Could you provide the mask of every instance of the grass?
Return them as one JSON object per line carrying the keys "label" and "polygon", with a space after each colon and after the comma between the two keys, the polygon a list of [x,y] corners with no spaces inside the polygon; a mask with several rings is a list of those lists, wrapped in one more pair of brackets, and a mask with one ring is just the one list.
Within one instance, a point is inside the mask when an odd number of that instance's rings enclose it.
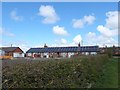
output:
{"label": "grass", "polygon": [[[68,59],[56,60],[34,61],[35,60],[30,61],[27,63],[21,63],[17,65],[16,64],[13,68],[9,68],[14,65],[11,65],[8,67],[4,67],[3,72],[3,88],[78,88],[103,87],[117,87],[117,80],[116,76],[117,74],[116,68],[117,60],[109,60],[107,55],[99,55],[95,56],[87,56],[79,57]],[[12,64],[11,62],[10,64]],[[116,73],[114,73],[115,71]]]}
{"label": "grass", "polygon": [[118,88],[118,59],[112,58],[111,58],[108,63],[105,64],[103,69],[102,74],[103,74],[102,77],[99,78],[94,87],[99,88]]}

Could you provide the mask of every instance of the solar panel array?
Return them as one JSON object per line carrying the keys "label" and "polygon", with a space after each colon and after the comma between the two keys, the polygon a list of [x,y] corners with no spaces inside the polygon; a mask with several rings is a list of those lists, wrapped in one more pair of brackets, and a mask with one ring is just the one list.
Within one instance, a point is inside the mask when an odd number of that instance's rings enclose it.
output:
{"label": "solar panel array", "polygon": [[52,47],[38,48],[33,48],[29,49],[26,53],[38,53],[51,52],[79,52],[77,51],[82,52],[98,52],[99,51],[99,47],[97,46],[83,46],[81,47]]}

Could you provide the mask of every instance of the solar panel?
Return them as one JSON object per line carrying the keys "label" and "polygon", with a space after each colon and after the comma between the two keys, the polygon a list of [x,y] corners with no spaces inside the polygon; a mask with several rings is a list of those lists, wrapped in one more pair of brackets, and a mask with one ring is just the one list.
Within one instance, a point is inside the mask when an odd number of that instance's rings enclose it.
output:
{"label": "solar panel", "polygon": [[62,47],[61,48],[60,46],[59,51],[62,52]]}
{"label": "solar panel", "polygon": [[55,48],[50,48],[50,52],[54,52],[53,49]]}
{"label": "solar panel", "polygon": [[79,48],[77,47],[76,48],[75,46],[74,51],[79,51],[77,49]]}
{"label": "solar panel", "polygon": [[57,52],[57,48],[55,46],[54,51],[55,52]]}
{"label": "solar panel", "polygon": [[71,53],[73,49],[71,48],[73,47],[70,47],[70,51]]}
{"label": "solar panel", "polygon": [[83,48],[81,46],[80,51],[83,51]]}
{"label": "solar panel", "polygon": [[85,52],[90,52],[94,51],[95,52],[99,51],[99,47],[97,46],[81,46],[83,47],[78,48],[80,47],[53,47],[39,48],[33,48],[29,49],[26,53],[38,53],[51,52],[78,52],[76,51]]}
{"label": "solar panel", "polygon": [[64,48],[65,52],[69,52],[68,51],[69,48],[65,48],[65,50]]}
{"label": "solar panel", "polygon": [[75,50],[73,49],[75,48],[71,47],[71,51]]}
{"label": "solar panel", "polygon": [[47,48],[47,52],[50,52],[50,48]]}

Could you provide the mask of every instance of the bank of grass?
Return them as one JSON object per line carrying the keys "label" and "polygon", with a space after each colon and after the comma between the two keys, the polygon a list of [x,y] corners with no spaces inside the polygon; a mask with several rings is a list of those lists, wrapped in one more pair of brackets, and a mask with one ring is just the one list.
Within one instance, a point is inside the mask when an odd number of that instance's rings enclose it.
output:
{"label": "bank of grass", "polygon": [[118,88],[118,79],[119,81],[118,76],[118,60],[120,60],[120,58],[112,58],[108,60],[110,61],[109,62],[105,64],[101,73],[103,74],[98,80],[95,84],[94,87],[99,88]]}
{"label": "bank of grass", "polygon": [[[108,68],[107,65],[110,61],[107,55],[97,55],[95,56],[89,56],[75,57],[70,59],[54,60],[50,60],[35,62],[35,61],[31,63],[30,62],[26,63],[23,63],[13,67],[13,69],[11,69],[8,67],[4,68],[3,71],[3,88],[85,88],[98,87],[102,86],[98,83],[98,78],[99,78],[107,78],[107,75],[106,77],[102,77],[104,76],[101,72],[103,71],[103,68]],[[99,84],[94,84],[97,83]],[[105,70],[104,72],[106,72]],[[100,82],[102,83],[104,82]],[[116,86],[116,83],[115,84]],[[102,79],[101,80],[102,81]]]}

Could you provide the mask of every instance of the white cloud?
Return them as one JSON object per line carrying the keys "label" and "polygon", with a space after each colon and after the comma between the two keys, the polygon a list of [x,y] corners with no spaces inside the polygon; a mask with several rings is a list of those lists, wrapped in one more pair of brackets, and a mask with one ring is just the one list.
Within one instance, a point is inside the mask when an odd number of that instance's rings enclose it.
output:
{"label": "white cloud", "polygon": [[64,43],[63,44],[61,40],[55,40],[55,43],[49,46],[56,47],[65,47],[74,46],[78,46],[78,44],[73,41],[74,42],[70,42],[68,43],[66,39]]}
{"label": "white cloud", "polygon": [[23,20],[23,16],[19,16],[17,15],[17,11],[13,10],[14,11],[11,11],[10,15],[11,19],[15,20],[16,21],[22,21]]}
{"label": "white cloud", "polygon": [[82,28],[84,26],[84,22],[80,19],[76,20],[78,19],[73,19],[73,27],[76,28]]}
{"label": "white cloud", "polygon": [[95,17],[91,15],[87,16],[84,16],[84,21],[88,24],[93,24],[94,20],[95,22]]}
{"label": "white cloud", "polygon": [[57,40],[55,40],[55,43],[50,46],[60,47],[63,46],[63,47],[74,46],[78,46],[78,44],[82,42],[82,38],[80,34],[74,37],[72,42],[67,42],[67,40],[62,38],[63,39]]}
{"label": "white cloud", "polygon": [[42,5],[41,7],[40,5],[39,11],[38,15],[39,13],[39,15],[44,17],[43,22],[43,23],[48,24],[52,24],[56,22],[60,19],[56,13],[54,8],[52,7],[54,6],[45,5],[47,6]]}
{"label": "white cloud", "polygon": [[117,36],[118,34],[118,11],[109,11],[111,12],[107,12],[106,15],[107,16],[106,20],[106,24],[104,25],[98,25],[97,29],[103,36],[110,37]]}
{"label": "white cloud", "polygon": [[106,21],[106,25],[105,26],[111,29],[118,29],[118,11],[111,11],[106,13],[107,18]]}
{"label": "white cloud", "polygon": [[89,32],[86,36],[86,39],[85,40],[87,45],[94,45],[105,46],[103,45],[111,46],[116,45],[117,47],[118,43],[115,39],[111,38],[113,37],[108,37],[101,35],[95,35],[97,34],[93,32]]}
{"label": "white cloud", "polygon": [[95,38],[96,37],[96,33],[90,32],[87,34],[87,38]]}
{"label": "white cloud", "polygon": [[104,25],[99,25],[97,28],[98,31],[103,35],[107,37],[117,36],[116,35],[118,34],[118,30],[117,29],[113,30],[110,30],[109,28],[102,26]]}
{"label": "white cloud", "polygon": [[56,40],[54,41],[56,42],[49,46],[57,47],[66,46],[68,46],[68,43],[66,39],[62,38],[58,40]]}
{"label": "white cloud", "polygon": [[16,36],[12,33],[7,31],[1,27],[0,28],[0,35],[10,36],[11,37]]}
{"label": "white cloud", "polygon": [[108,46],[114,46],[112,45],[118,46],[118,42],[114,39],[112,37],[110,38],[105,37],[101,35],[96,38],[98,40],[96,41],[99,46],[107,45]]}
{"label": "white cloud", "polygon": [[67,40],[66,40],[62,38],[61,40],[61,44],[67,44]]}
{"label": "white cloud", "polygon": [[91,45],[95,45],[96,44],[100,46],[104,46],[105,45],[110,46],[114,46],[112,45],[118,46],[118,41],[115,39],[113,38],[116,36],[118,36],[118,11],[109,11],[111,12],[107,12],[106,15],[107,19],[106,17],[106,21],[105,25],[99,25],[98,24],[97,29],[100,33],[100,35],[95,35],[97,34],[93,32],[89,32],[86,36],[86,40],[87,42],[86,43]]}
{"label": "white cloud", "polygon": [[73,24],[73,27],[76,28],[83,28],[85,24],[88,24],[89,25],[94,23],[95,19],[96,18],[92,15],[87,15],[89,16],[85,16],[81,19],[74,19],[72,20]]}
{"label": "white cloud", "polygon": [[73,40],[73,43],[77,44],[82,41],[82,38],[80,34],[76,36],[75,36]]}
{"label": "white cloud", "polygon": [[68,33],[65,29],[64,27],[61,27],[57,25],[58,26],[54,26],[53,29],[54,34],[61,35],[68,35]]}

